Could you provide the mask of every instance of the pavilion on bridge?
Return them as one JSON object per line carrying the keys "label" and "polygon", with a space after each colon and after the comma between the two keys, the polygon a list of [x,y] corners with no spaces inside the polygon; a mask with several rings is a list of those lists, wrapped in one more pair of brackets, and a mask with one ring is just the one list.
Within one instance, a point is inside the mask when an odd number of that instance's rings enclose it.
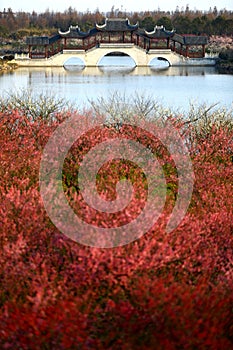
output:
{"label": "pavilion on bridge", "polygon": [[59,30],[57,34],[51,37],[43,36],[31,36],[26,39],[30,58],[48,58],[64,50],[82,50],[86,51],[96,47],[97,48],[102,44],[133,44],[147,51],[159,49],[169,49],[182,55],[185,57],[194,58],[201,58],[205,56],[205,46],[208,42],[207,36],[185,35],[177,34],[174,30],[170,31],[166,30],[163,26],[155,26],[154,30],[149,32],[139,27],[138,23],[131,25],[128,19],[114,18],[106,18],[104,25],[95,24],[95,27],[86,32],[81,31],[78,25],[76,26],[70,26],[66,33]]}

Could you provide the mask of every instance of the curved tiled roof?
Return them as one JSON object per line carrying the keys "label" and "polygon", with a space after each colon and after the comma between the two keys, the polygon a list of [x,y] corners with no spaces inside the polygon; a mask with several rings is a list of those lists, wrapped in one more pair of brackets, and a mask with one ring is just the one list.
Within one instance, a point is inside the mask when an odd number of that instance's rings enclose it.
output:
{"label": "curved tiled roof", "polygon": [[156,24],[153,31],[149,32],[145,30],[144,31],[145,35],[150,38],[167,38],[172,37],[175,33],[175,31],[174,30],[170,31],[166,30],[164,26],[157,26]]}
{"label": "curved tiled roof", "polygon": [[187,45],[204,45],[208,43],[208,37],[206,36],[188,35],[182,34],[184,35],[175,34],[172,39],[175,41],[179,42],[180,44]]}
{"label": "curved tiled roof", "polygon": [[59,34],[57,34],[51,37],[45,36],[31,36],[26,38],[26,44],[31,45],[40,45],[42,46],[49,45],[54,43],[61,38]]}
{"label": "curved tiled roof", "polygon": [[66,38],[84,38],[90,35],[90,32],[83,32],[81,31],[79,26],[78,25],[74,26],[71,25],[68,30],[69,31],[63,32],[60,29],[59,32],[60,36]]}
{"label": "curved tiled roof", "polygon": [[131,25],[128,19],[114,18],[106,18],[105,23],[102,25],[96,24],[96,29],[99,31],[134,31],[138,29],[138,23],[134,25]]}

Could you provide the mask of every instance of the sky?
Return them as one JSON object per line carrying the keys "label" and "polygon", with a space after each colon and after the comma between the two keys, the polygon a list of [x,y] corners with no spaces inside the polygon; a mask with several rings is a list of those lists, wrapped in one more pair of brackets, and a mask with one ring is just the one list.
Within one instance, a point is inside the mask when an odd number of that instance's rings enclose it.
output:
{"label": "sky", "polygon": [[101,0],[100,2],[96,2],[96,0],[34,0],[21,0],[17,1],[13,0],[0,0],[0,10],[11,8],[15,12],[19,11],[32,12],[33,10],[38,13],[44,12],[48,9],[55,12],[59,11],[62,12],[71,7],[81,12],[85,12],[89,11],[93,12],[98,8],[100,12],[108,12],[113,7],[122,11],[137,11],[158,10],[158,8],[162,11],[174,11],[178,5],[179,11],[189,5],[190,10],[197,10],[208,11],[211,6],[212,10],[216,6],[218,10],[225,9],[233,11],[233,0],[194,0],[190,1],[186,0],[170,0],[164,1],[152,0],[148,0],[144,2],[139,0],[129,0],[125,1],[121,0]]}

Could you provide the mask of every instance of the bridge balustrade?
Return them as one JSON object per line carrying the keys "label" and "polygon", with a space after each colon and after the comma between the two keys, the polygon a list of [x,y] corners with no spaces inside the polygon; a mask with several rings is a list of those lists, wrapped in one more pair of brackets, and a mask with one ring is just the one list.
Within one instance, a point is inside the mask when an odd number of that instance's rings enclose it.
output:
{"label": "bridge balustrade", "polygon": [[84,41],[82,43],[78,43],[78,45],[59,45],[59,47],[52,49],[48,48],[43,51],[33,51],[33,50],[29,52],[29,57],[33,59],[49,58],[65,49],[66,50],[83,50],[87,51],[93,48],[98,48],[100,44],[123,44],[121,43],[129,44],[133,44],[145,50],[149,51],[150,49],[157,50],[169,48],[174,52],[185,57],[194,58],[200,58],[204,57],[204,53],[202,49],[202,51],[196,51],[188,50],[188,48],[180,46],[178,47],[173,44],[168,46],[165,42],[153,41],[149,41],[142,38],[136,38],[134,37],[130,38],[125,37],[123,41],[122,38],[111,37],[113,38],[102,38],[98,41],[95,37],[90,40]]}
{"label": "bridge balustrade", "polygon": [[62,49],[60,48],[58,49],[52,50],[46,51],[48,52],[43,51],[39,51],[35,52],[35,51],[30,52],[29,57],[33,59],[34,57],[34,59],[47,58],[51,57],[58,53],[62,51]]}
{"label": "bridge balustrade", "polygon": [[[124,40],[117,38],[112,37],[112,38],[109,39],[109,38],[96,39],[91,41],[87,41],[82,44],[81,43],[78,45],[72,45],[72,46],[67,44],[64,46],[62,47],[66,50],[70,50],[68,49],[75,50],[85,50],[85,51],[95,47],[98,47],[100,43],[101,44],[123,44],[121,43],[128,44],[135,44],[136,46],[136,39],[131,40],[130,38],[125,38]],[[144,45],[140,44],[141,47],[144,47],[142,46]]]}
{"label": "bridge balustrade", "polygon": [[178,48],[173,46],[171,46],[170,49],[174,52],[178,53],[178,54],[183,56],[187,58],[187,57],[192,58],[203,58],[204,56],[203,57],[203,52],[201,51],[191,52],[193,51],[188,51],[185,49]]}

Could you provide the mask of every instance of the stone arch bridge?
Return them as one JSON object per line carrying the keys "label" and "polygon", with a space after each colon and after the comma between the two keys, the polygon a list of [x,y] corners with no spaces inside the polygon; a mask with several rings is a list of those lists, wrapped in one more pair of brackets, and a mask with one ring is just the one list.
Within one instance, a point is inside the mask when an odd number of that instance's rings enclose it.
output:
{"label": "stone arch bridge", "polygon": [[126,55],[132,58],[135,64],[135,66],[140,67],[150,66],[153,59],[155,58],[168,61],[169,66],[187,64],[188,59],[178,53],[174,52],[170,49],[161,49],[151,50],[147,51],[133,44],[101,44],[98,46],[86,51],[84,50],[76,50],[68,49],[58,53],[48,58],[37,58],[31,59],[28,57],[16,56],[14,61],[20,66],[28,66],[37,67],[41,66],[52,67],[63,67],[67,61],[71,58],[78,58],[82,61],[80,63],[87,67],[94,67],[98,66],[102,58],[107,55],[117,53]]}
{"label": "stone arch bridge", "polygon": [[154,58],[159,58],[168,61],[170,66],[176,65],[189,64],[189,60],[195,58],[204,58],[205,54],[205,46],[208,40],[206,36],[186,35],[177,34],[174,30],[169,31],[162,26],[157,26],[150,32],[143,28],[140,28],[138,23],[132,25],[127,18],[106,18],[105,24],[97,24],[87,32],[83,32],[78,26],[70,26],[68,30],[64,32],[60,30],[56,34],[51,37],[43,36],[33,36],[26,39],[28,47],[28,54],[23,57],[15,56],[15,62],[20,66],[56,66],[60,67],[64,65],[67,60],[72,57],[76,57],[80,59],[83,65],[87,67],[94,67],[98,66],[101,59],[105,56],[115,52],[124,54],[129,56],[135,61],[135,66],[140,67],[149,66]]}

